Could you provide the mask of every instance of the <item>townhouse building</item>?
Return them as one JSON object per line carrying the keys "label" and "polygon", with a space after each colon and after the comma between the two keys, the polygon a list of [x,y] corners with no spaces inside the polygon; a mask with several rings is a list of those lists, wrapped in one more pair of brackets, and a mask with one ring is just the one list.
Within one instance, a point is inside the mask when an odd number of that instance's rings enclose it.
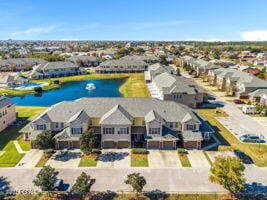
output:
{"label": "townhouse building", "polygon": [[97,67],[100,63],[100,59],[96,57],[92,56],[89,56],[83,55],[81,56],[73,56],[68,59],[71,62],[80,67]]}
{"label": "townhouse building", "polygon": [[157,98],[161,100],[173,101],[187,105],[187,106],[195,108],[203,103],[203,91],[194,84],[194,82],[189,79],[182,76],[177,76],[176,71],[169,66],[164,66],[157,63],[148,67],[148,71],[145,72],[145,77],[146,81],[149,85],[148,86],[152,97]]}
{"label": "townhouse building", "polygon": [[11,59],[0,60],[0,70],[1,72],[16,71],[27,71],[31,70],[33,66],[43,63],[44,63],[48,62],[42,59],[36,58],[9,58]]}
{"label": "townhouse building", "polygon": [[43,113],[34,119],[19,132],[24,133],[24,138],[28,140],[35,140],[36,136],[43,131],[52,131],[57,142],[57,148],[79,148],[79,137],[86,131],[92,129],[97,136],[100,148],[126,148],[139,146],[156,149],[175,149],[178,145],[182,145],[187,148],[201,148],[201,145],[204,140],[209,140],[213,131],[201,117],[196,114],[193,110],[184,105],[171,101],[163,101],[151,98],[83,98],[73,101],[65,101],[52,106]]}
{"label": "townhouse building", "polygon": [[86,73],[87,72],[73,63],[68,61],[60,61],[58,62],[52,62],[41,64],[34,66],[32,71],[29,75],[29,78],[32,79],[39,79],[52,78],[66,76],[77,75]]}
{"label": "townhouse building", "polygon": [[16,121],[17,115],[15,110],[15,106],[14,102],[13,102],[9,99],[5,97],[0,97],[0,132],[7,128],[9,125]]}
{"label": "townhouse building", "polygon": [[141,60],[140,60],[121,59],[117,60],[110,60],[103,62],[97,67],[95,71],[98,73],[128,73],[143,72],[147,70],[148,64]]}

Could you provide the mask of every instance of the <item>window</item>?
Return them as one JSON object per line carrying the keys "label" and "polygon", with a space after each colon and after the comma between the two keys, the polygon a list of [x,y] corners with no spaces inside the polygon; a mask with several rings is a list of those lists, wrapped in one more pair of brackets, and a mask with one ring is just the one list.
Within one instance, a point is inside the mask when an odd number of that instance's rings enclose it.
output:
{"label": "window", "polygon": [[174,122],[174,128],[178,128],[178,122]]}
{"label": "window", "polygon": [[61,123],[61,128],[64,128],[64,123]]}
{"label": "window", "polygon": [[36,130],[46,130],[46,125],[44,124],[37,124],[36,128],[38,129]]}
{"label": "window", "polygon": [[173,128],[173,123],[171,122],[170,124],[170,128]]}
{"label": "window", "polygon": [[91,127],[93,123],[92,124],[92,120],[91,121],[90,119],[89,124]]}
{"label": "window", "polygon": [[160,134],[160,128],[149,128],[149,134]]}
{"label": "window", "polygon": [[118,132],[118,134],[129,134],[129,128],[120,128]]}
{"label": "window", "polygon": [[187,130],[195,130],[196,126],[197,125],[189,125],[188,123],[187,128]]}
{"label": "window", "polygon": [[72,128],[72,134],[81,134],[82,132],[82,128]]}
{"label": "window", "polygon": [[180,94],[174,94],[173,97],[174,100],[177,100],[182,98],[182,95]]}
{"label": "window", "polygon": [[56,129],[59,128],[59,122],[58,124],[56,121],[55,126]]}
{"label": "window", "polygon": [[103,134],[114,134],[114,128],[103,128]]}

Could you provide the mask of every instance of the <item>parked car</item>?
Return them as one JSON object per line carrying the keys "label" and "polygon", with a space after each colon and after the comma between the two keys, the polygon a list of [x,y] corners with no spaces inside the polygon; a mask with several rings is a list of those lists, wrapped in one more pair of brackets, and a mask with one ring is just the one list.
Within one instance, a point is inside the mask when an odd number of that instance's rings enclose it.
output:
{"label": "parked car", "polygon": [[236,104],[244,104],[244,102],[243,101],[239,99],[236,99],[232,101]]}
{"label": "parked car", "polygon": [[243,152],[239,150],[234,150],[234,153],[241,161],[242,162],[246,164],[252,164],[253,162],[251,158]]}
{"label": "parked car", "polygon": [[260,137],[254,134],[246,134],[242,136],[241,135],[240,139],[242,142],[253,143],[260,143],[261,141]]}
{"label": "parked car", "polygon": [[53,184],[53,190],[58,191],[59,191],[61,187],[63,184],[63,180],[61,179],[56,179]]}

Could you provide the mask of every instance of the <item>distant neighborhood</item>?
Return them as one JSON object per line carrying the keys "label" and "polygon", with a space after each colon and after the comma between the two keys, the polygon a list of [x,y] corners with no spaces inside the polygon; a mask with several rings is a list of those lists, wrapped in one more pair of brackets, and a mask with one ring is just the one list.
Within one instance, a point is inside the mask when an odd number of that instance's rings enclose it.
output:
{"label": "distant neighborhood", "polygon": [[[224,193],[225,189],[233,191],[222,184],[217,185],[205,179],[216,175],[214,171],[223,162],[240,166],[240,171],[245,174],[256,174],[259,167],[267,167],[266,151],[267,137],[266,121],[267,111],[267,75],[266,69],[267,51],[265,43],[252,44],[248,42],[225,43],[185,42],[161,42],[53,41],[0,41],[0,141],[2,148],[0,155],[0,166],[12,170],[20,170],[32,179],[36,176],[33,182],[24,181],[26,188],[39,186],[43,184],[38,182],[41,173],[58,169],[60,172],[59,176],[54,178],[49,190],[67,191],[69,189],[62,189],[65,179],[75,179],[77,171],[89,169],[104,181],[103,174],[107,174],[116,180],[124,170],[140,171],[152,179],[157,178],[154,173],[168,177],[166,187],[177,190],[177,183],[183,184],[183,181],[176,181],[173,174],[178,172],[188,177],[190,187],[208,188],[207,191],[218,191]],[[242,173],[238,181],[245,187]],[[99,184],[98,188],[105,189],[110,185]],[[83,172],[78,178],[84,178],[87,173]],[[138,174],[129,174],[135,178],[140,178]],[[8,171],[9,177],[13,177],[12,171]],[[201,180],[201,187],[196,179]],[[15,187],[24,188],[23,184]],[[223,170],[229,169],[223,165]],[[153,184],[159,184],[154,179]],[[37,175],[36,169],[40,169]]]}

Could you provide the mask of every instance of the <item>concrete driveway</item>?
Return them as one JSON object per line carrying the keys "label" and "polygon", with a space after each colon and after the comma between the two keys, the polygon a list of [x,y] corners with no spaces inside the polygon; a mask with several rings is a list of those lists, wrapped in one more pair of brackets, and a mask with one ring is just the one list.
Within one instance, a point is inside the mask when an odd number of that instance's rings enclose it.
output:
{"label": "concrete driveway", "polygon": [[231,151],[206,151],[212,163],[216,162],[215,161],[215,158],[221,156],[223,157],[228,156],[235,157],[234,153]]}
{"label": "concrete driveway", "polygon": [[209,162],[205,156],[203,152],[204,151],[196,150],[188,150],[188,158],[191,164],[192,168],[210,168],[210,166]]}
{"label": "concrete driveway", "polygon": [[32,149],[30,150],[26,153],[26,154],[20,161],[16,166],[15,168],[29,169],[34,168],[42,156],[43,155],[43,151],[41,150],[36,149]]}
{"label": "concrete driveway", "polygon": [[79,150],[64,150],[62,151],[58,151],[47,161],[46,165],[49,165],[54,168],[77,168],[79,164],[81,157],[81,151]]}
{"label": "concrete driveway", "polygon": [[165,150],[149,150],[148,159],[149,164],[149,168],[181,168],[181,164],[179,159],[178,156],[177,151]]}
{"label": "concrete driveway", "polygon": [[97,163],[97,168],[119,168],[130,168],[130,149],[113,149],[111,150],[102,150],[102,154],[101,154]]}

